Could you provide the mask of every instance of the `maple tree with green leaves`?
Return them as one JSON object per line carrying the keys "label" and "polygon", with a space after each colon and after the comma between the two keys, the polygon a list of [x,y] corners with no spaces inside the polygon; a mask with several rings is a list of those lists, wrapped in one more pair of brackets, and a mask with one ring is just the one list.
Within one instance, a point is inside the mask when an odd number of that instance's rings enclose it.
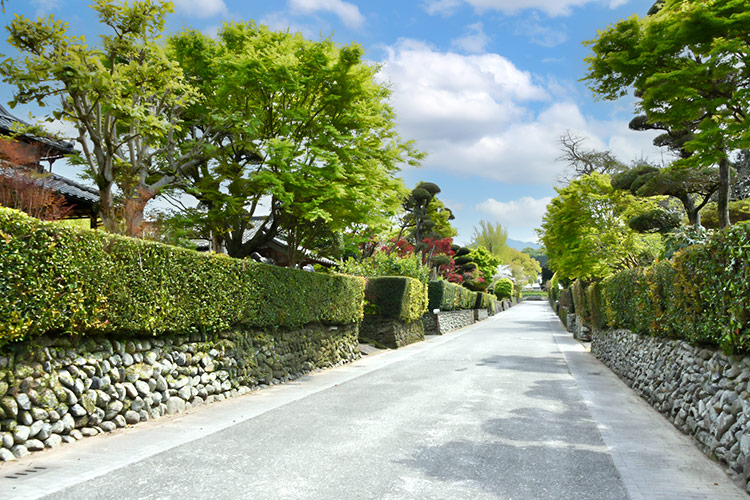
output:
{"label": "maple tree with green leaves", "polygon": [[639,100],[637,106],[639,112],[645,113],[647,121],[669,130],[691,130],[692,136],[683,145],[690,155],[675,162],[676,167],[702,168],[713,165],[719,166],[718,212],[720,227],[729,226],[730,153],[750,146],[750,69],[746,63],[750,54],[750,11],[745,0],[665,0],[656,4],[646,17],[635,16],[619,22],[600,32],[597,39],[587,42],[593,53],[585,59],[589,70],[585,78],[594,93],[603,99],[614,100],[626,95],[632,87]]}

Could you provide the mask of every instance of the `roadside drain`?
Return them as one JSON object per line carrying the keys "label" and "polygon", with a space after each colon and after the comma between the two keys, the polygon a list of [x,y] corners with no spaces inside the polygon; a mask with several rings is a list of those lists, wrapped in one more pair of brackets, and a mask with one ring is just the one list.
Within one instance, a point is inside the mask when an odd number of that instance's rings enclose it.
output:
{"label": "roadside drain", "polygon": [[27,476],[38,473],[43,472],[49,468],[39,466],[30,468],[4,476],[4,478],[9,479],[21,479]]}

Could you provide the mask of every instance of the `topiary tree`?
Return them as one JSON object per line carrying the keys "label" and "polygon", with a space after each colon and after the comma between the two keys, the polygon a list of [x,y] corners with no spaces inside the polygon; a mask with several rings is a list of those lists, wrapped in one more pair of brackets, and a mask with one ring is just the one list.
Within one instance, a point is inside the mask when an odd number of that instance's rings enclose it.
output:
{"label": "topiary tree", "polygon": [[509,299],[512,295],[514,287],[513,281],[507,278],[503,278],[495,282],[493,289],[496,297],[500,300]]}

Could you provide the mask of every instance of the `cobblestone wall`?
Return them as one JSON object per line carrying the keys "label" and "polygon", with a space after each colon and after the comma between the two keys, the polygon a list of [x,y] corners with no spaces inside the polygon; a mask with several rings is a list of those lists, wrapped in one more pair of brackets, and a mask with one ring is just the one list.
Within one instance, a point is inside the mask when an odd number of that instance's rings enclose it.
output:
{"label": "cobblestone wall", "polygon": [[200,405],[247,393],[255,388],[287,381],[314,369],[338,365],[359,358],[357,324],[334,326],[315,324],[295,331],[278,331],[271,333],[244,331],[209,336],[142,338],[90,338],[74,340],[69,337],[45,337],[0,348],[0,460],[6,461],[25,456],[30,452],[49,448],[165,415],[179,413]]}
{"label": "cobblestone wall", "polygon": [[594,332],[591,349],[593,353],[634,390],[682,431],[692,436],[703,451],[726,467],[730,475],[750,492],[750,431],[749,427],[750,417],[750,357],[728,356],[714,350],[697,348],[680,341],[641,336],[625,330]]}
{"label": "cobblestone wall", "polygon": [[445,311],[440,313],[438,318],[439,324],[439,334],[443,334],[472,324],[474,323],[474,315],[473,310],[459,310],[457,311]]}
{"label": "cobblestone wall", "polygon": [[386,347],[395,348],[401,347],[419,341],[424,340],[425,331],[421,318],[407,323],[400,320],[378,315],[366,315],[360,325],[360,337],[366,341],[374,341],[379,344]]}

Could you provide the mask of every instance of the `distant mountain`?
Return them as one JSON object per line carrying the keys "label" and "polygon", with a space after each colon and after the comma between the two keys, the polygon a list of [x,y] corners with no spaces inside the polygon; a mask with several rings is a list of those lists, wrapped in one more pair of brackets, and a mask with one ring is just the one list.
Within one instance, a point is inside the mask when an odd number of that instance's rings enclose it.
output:
{"label": "distant mountain", "polygon": [[525,248],[530,247],[534,249],[538,249],[542,247],[539,244],[517,240],[511,238],[507,238],[506,243],[508,246],[516,249],[520,251]]}

